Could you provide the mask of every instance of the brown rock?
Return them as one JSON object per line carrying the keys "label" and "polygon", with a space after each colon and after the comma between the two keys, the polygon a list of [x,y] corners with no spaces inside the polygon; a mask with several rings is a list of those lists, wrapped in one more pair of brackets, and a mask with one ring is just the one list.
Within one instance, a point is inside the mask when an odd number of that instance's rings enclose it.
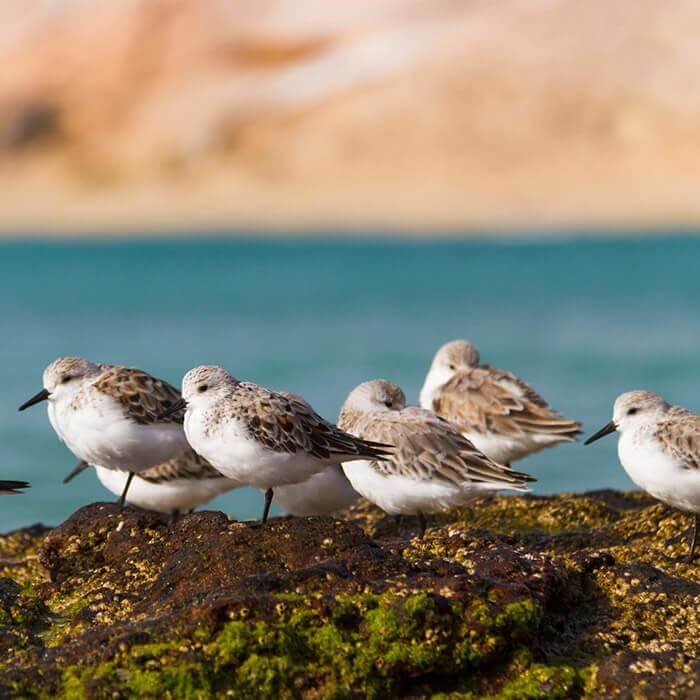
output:
{"label": "brown rock", "polygon": [[232,521],[221,513],[200,511],[171,525],[164,516],[130,508],[120,513],[112,503],[86,506],[48,534],[39,526],[0,537],[0,697],[83,694],[89,697],[207,697],[228,694],[247,697],[399,696],[428,697],[440,691],[509,697],[604,698],[696,697],[699,649],[700,567],[684,563],[686,518],[634,494],[601,492],[576,496],[484,498],[464,510],[432,516],[425,540],[411,539],[414,523],[385,518],[375,508],[361,503],[340,520],[327,517],[274,519],[268,526]]}

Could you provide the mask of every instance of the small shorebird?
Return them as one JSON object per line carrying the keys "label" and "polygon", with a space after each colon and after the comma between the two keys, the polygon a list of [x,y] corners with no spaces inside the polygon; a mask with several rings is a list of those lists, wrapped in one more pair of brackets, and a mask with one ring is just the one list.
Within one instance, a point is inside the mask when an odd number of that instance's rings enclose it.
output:
{"label": "small shorebird", "polygon": [[341,410],[339,426],[358,437],[394,446],[395,450],[385,462],[370,459],[342,466],[354,489],[390,515],[418,515],[422,536],[425,529],[425,513],[463,505],[479,495],[498,490],[530,491],[525,482],[534,481],[532,477],[496,462],[480,451],[451,424],[430,411],[416,407],[405,407],[405,394],[396,384],[383,380],[373,380],[361,384],[350,393]]}
{"label": "small shorebird", "polygon": [[615,431],[619,432],[618,455],[622,466],[633,481],[652,496],[672,507],[694,516],[688,562],[692,561],[694,557],[700,511],[700,416],[680,407],[671,406],[659,395],[646,391],[633,391],[621,394],[614,403],[612,420],[584,442],[587,445]]}
{"label": "small shorebird", "polygon": [[29,488],[30,484],[24,481],[20,481],[0,480],[0,495],[7,494],[18,494],[22,492],[21,489]]}
{"label": "small shorebird", "polygon": [[340,462],[367,458],[382,459],[386,453],[385,446],[359,439],[344,432],[318,415],[306,401],[295,395],[275,392],[252,383],[239,381],[222,368],[214,366],[202,366],[191,369],[184,377],[182,384],[182,400],[174,404],[164,415],[169,415],[186,407],[185,430],[190,446],[224,475],[242,483],[265,491],[265,501],[262,522],[266,523],[275,487],[302,482],[329,466]]}
{"label": "small shorebird", "polygon": [[275,487],[274,492],[273,502],[289,514],[296,516],[326,515],[348,508],[358,500],[359,495],[351,486],[340,465],[332,465],[313,475],[308,479],[297,484]]}
{"label": "small shorebird", "polygon": [[575,442],[580,432],[580,424],[562,417],[530,386],[514,374],[480,363],[479,352],[473,344],[463,340],[447,342],[436,353],[420,394],[421,407],[431,410],[452,423],[479,449],[496,461],[506,464],[562,442]]}
{"label": "small shorebird", "polygon": [[159,416],[181,399],[179,392],[166,382],[137,369],[108,365],[98,365],[80,357],[58,358],[46,368],[43,377],[44,388],[33,397],[19,407],[20,411],[47,399],[49,420],[59,437],[80,460],[109,469],[129,472],[118,504],[123,507],[134,474],[158,465],[183,454],[188,447],[182,424],[184,411],[173,411],[165,419]]}
{"label": "small shorebird", "polygon": [[[174,520],[182,513],[188,512],[222,494],[238,487],[239,483],[226,478],[192,450],[188,449],[184,454],[167,462],[134,475],[126,501],[140,508],[171,514]],[[97,476],[102,485],[118,497],[122,493],[128,477],[128,473],[95,466]],[[76,475],[91,465],[82,462],[63,480],[66,484]]]}

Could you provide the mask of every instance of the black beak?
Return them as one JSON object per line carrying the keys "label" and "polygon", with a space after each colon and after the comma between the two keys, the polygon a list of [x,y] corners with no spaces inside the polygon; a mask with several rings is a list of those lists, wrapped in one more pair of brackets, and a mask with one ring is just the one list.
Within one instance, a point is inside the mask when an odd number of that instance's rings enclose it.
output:
{"label": "black beak", "polygon": [[50,395],[50,393],[47,389],[43,389],[20,406],[18,410],[22,411],[29,407],[48,399]]}
{"label": "black beak", "polygon": [[584,442],[584,445],[588,445],[601,438],[611,433],[616,431],[617,427],[613,420],[611,421]]}
{"label": "black beak", "polygon": [[27,482],[23,481],[12,481],[0,480],[0,494],[18,494],[22,493],[21,489],[27,488],[31,485]]}
{"label": "black beak", "polygon": [[63,483],[66,484],[72,480],[76,476],[86,469],[90,466],[87,462],[82,461],[64,478]]}
{"label": "black beak", "polygon": [[158,419],[162,420],[182,410],[187,407],[187,403],[182,397],[176,401],[168,408],[160,414],[159,413]]}

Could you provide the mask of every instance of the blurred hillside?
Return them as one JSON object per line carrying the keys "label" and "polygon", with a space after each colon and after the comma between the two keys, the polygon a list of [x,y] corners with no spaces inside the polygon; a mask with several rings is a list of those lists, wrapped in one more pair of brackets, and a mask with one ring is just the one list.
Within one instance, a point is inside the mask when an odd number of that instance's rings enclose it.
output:
{"label": "blurred hillside", "polygon": [[675,225],[700,223],[700,89],[700,5],[690,0],[593,0],[583,3],[572,0],[242,0],[3,0],[0,7],[0,230],[192,229],[196,227],[359,228],[381,227],[433,231],[439,228]]}

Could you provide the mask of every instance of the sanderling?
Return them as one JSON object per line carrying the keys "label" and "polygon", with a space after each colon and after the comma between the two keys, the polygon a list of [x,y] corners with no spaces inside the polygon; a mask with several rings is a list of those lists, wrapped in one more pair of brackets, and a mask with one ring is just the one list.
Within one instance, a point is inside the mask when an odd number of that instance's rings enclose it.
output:
{"label": "sanderling", "polygon": [[80,460],[110,469],[129,472],[119,503],[123,506],[133,475],[184,454],[188,447],[182,424],[184,411],[172,412],[165,418],[159,417],[181,398],[179,392],[166,382],[137,369],[99,365],[81,358],[58,358],[46,368],[43,377],[44,388],[18,409],[22,410],[47,399],[50,422],[59,437]]}
{"label": "sanderling", "polygon": [[275,487],[302,482],[327,467],[342,461],[372,457],[380,460],[385,453],[382,446],[349,435],[319,416],[307,402],[296,396],[272,391],[254,384],[237,380],[224,369],[214,366],[200,366],[189,371],[182,380],[182,397],[167,413],[187,407],[184,425],[188,440],[193,449],[229,478],[266,491],[262,522],[266,522]]}
{"label": "sanderling", "polygon": [[351,486],[340,465],[332,465],[313,475],[308,479],[297,484],[275,487],[274,492],[273,502],[291,515],[298,516],[327,515],[348,508],[358,500],[359,495]]}
{"label": "sanderling", "polygon": [[[127,502],[140,508],[171,514],[175,520],[181,513],[187,512],[207,503],[215,497],[238,487],[238,483],[223,476],[190,448],[182,455],[162,464],[139,473],[134,476],[128,493]],[[127,472],[112,470],[96,465],[95,470],[99,481],[110,491],[118,496],[123,492],[128,476]],[[82,461],[64,480],[65,484],[90,465]]]}
{"label": "sanderling", "polygon": [[7,494],[18,494],[22,492],[21,489],[29,488],[30,484],[24,481],[20,481],[0,480],[0,495]]}
{"label": "sanderling", "polygon": [[385,380],[373,380],[361,384],[350,393],[341,410],[339,427],[362,438],[394,446],[395,450],[385,462],[366,460],[342,466],[354,489],[391,515],[418,515],[422,534],[425,528],[424,513],[463,505],[477,495],[501,489],[530,491],[524,482],[535,481],[532,477],[497,463],[480,451],[452,425],[432,412],[418,407],[405,407],[405,395],[399,387]]}
{"label": "sanderling", "polygon": [[506,464],[562,442],[575,442],[580,432],[580,424],[562,417],[530,386],[514,374],[481,364],[478,350],[469,341],[457,340],[444,344],[435,355],[420,394],[421,407],[431,410],[452,423],[477,447],[496,461]]}
{"label": "sanderling", "polygon": [[584,442],[587,445],[615,431],[619,431],[618,450],[619,460],[630,478],[639,486],[655,498],[676,509],[693,514],[694,520],[688,562],[692,561],[694,556],[700,511],[700,416],[680,407],[671,406],[659,395],[646,391],[633,391],[621,394],[614,403],[612,420]]}

